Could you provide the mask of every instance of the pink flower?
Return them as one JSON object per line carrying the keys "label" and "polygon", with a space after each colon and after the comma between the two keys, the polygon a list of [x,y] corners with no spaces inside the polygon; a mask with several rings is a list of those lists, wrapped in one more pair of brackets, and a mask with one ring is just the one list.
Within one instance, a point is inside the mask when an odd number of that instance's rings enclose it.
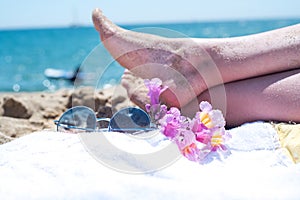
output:
{"label": "pink flower", "polygon": [[200,155],[199,157],[200,151],[197,147],[195,143],[193,143],[187,146],[182,150],[182,154],[188,159],[192,161],[199,162],[200,160]]}
{"label": "pink flower", "polygon": [[197,113],[195,118],[200,119],[201,123],[203,123],[207,128],[220,127],[224,127],[225,125],[225,120],[221,111],[219,110],[213,110],[211,105],[207,102],[206,101],[202,101],[199,106],[202,111]]}
{"label": "pink flower", "polygon": [[146,104],[145,107],[147,112],[149,113],[153,123],[157,123],[157,121],[161,119],[166,113],[167,111],[167,107],[164,105],[160,105],[159,98],[162,92],[166,90],[168,88],[161,86],[162,82],[160,79],[156,78],[155,78],[151,80],[145,80],[145,84],[148,89],[149,90],[148,95],[150,99],[150,104]]}
{"label": "pink flower", "polygon": [[179,124],[174,121],[169,121],[169,122],[164,125],[163,125],[161,129],[163,134],[167,137],[172,139],[177,136],[179,128],[180,128]]}
{"label": "pink flower", "polygon": [[146,79],[144,83],[145,83],[145,85],[148,89],[149,90],[148,95],[150,98],[150,103],[151,105],[155,105],[160,103],[159,98],[161,93],[165,91],[168,88],[162,86],[162,82],[161,80],[157,78],[154,78],[150,80]]}
{"label": "pink flower", "polygon": [[214,130],[213,134],[211,138],[211,151],[215,151],[219,149],[224,150],[224,151],[227,150],[227,147],[224,145],[227,140],[231,138],[231,135],[226,131],[224,127],[220,128],[219,128],[215,130]]}
{"label": "pink flower", "polygon": [[161,105],[159,99],[160,95],[168,88],[162,86],[162,81],[157,78],[150,80],[145,80],[145,85],[149,90],[148,95],[150,99],[150,104],[146,104],[145,107],[151,118],[152,122],[159,126],[162,133],[167,137],[176,143],[181,153],[187,158],[192,161],[200,162],[203,159],[212,151],[216,151],[219,149],[226,150],[225,142],[231,137],[224,127],[225,125],[225,120],[220,110],[214,110],[209,102],[204,101],[199,104],[200,111],[196,113],[195,117],[192,120],[181,115],[180,110],[172,106],[168,111],[166,105]]}
{"label": "pink flower", "polygon": [[174,139],[180,150],[182,150],[186,147],[192,144],[192,143],[196,143],[196,139],[194,133],[188,130],[184,130],[186,129],[182,130],[181,130],[180,134]]}
{"label": "pink flower", "polygon": [[195,135],[191,131],[184,129],[183,131],[182,129],[179,135],[175,140],[176,143],[182,154],[187,158],[192,161],[199,161],[199,157],[200,151],[196,144],[196,142]]}
{"label": "pink flower", "polygon": [[212,111],[212,107],[210,103],[206,101],[202,101],[199,105],[200,110],[207,113],[211,111]]}
{"label": "pink flower", "polygon": [[167,112],[167,106],[158,104],[153,105],[147,104],[145,106],[146,110],[149,114],[151,118],[155,123],[159,120],[164,117]]}
{"label": "pink flower", "polygon": [[[211,138],[211,131],[201,122],[200,117],[195,117],[192,122],[191,124],[192,128],[192,130],[196,136],[196,140],[204,144],[208,144],[210,142]],[[196,114],[196,116],[200,116],[200,114]]]}
{"label": "pink flower", "polygon": [[165,115],[167,112],[167,106],[165,105],[160,105],[159,109],[155,114],[154,118],[156,121],[160,119],[165,116]]}
{"label": "pink flower", "polygon": [[182,119],[179,109],[172,107],[159,122],[161,126],[162,133],[166,136],[172,139],[177,136],[178,133],[180,128],[181,128]]}
{"label": "pink flower", "polygon": [[212,137],[209,131],[205,132],[199,132],[195,133],[196,137],[196,140],[204,144],[209,144],[210,140],[211,142],[211,137]]}

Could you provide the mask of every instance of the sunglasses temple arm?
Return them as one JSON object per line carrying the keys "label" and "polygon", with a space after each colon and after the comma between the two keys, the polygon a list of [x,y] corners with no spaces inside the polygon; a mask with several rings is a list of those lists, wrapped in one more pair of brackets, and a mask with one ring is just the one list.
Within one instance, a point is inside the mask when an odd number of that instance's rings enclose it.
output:
{"label": "sunglasses temple arm", "polygon": [[149,131],[158,130],[158,128],[135,128],[129,129],[131,128],[126,129],[112,128],[111,127],[110,131],[117,132],[128,132],[134,135],[136,135],[142,133],[146,131]]}

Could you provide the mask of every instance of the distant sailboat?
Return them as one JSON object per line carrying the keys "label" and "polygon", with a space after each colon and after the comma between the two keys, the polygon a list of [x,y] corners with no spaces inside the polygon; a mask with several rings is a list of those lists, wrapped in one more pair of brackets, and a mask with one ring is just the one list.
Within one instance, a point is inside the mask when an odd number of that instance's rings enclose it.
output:
{"label": "distant sailboat", "polygon": [[70,25],[68,26],[71,28],[76,28],[80,27],[80,24],[78,23],[79,21],[78,14],[78,10],[76,6],[76,5],[73,4],[72,9],[72,21]]}

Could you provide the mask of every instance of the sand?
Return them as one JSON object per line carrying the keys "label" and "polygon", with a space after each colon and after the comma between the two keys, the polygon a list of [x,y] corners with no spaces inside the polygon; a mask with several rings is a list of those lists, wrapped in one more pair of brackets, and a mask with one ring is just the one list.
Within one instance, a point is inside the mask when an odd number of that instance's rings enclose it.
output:
{"label": "sand", "polygon": [[96,90],[90,87],[83,87],[75,89],[63,89],[53,92],[30,92],[8,93],[0,93],[0,144],[8,142],[14,139],[31,133],[36,131],[45,130],[55,130],[54,120],[59,118],[62,113],[71,107],[81,105],[87,106],[93,109],[98,115],[98,117],[109,117],[116,111],[124,107],[130,106],[134,106],[127,96],[126,90],[120,85],[100,90]]}

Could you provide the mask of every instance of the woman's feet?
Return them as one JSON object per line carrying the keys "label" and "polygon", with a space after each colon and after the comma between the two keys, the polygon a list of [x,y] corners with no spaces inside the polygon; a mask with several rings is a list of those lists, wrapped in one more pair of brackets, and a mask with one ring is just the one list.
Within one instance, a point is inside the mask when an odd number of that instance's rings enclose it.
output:
{"label": "woman's feet", "polygon": [[150,103],[150,101],[148,97],[148,90],[145,85],[143,79],[136,76],[131,72],[129,70],[125,70],[124,74],[123,74],[121,82],[122,86],[126,89],[128,97],[129,97],[132,102],[133,102],[138,106],[143,109],[145,109],[145,105],[148,103]]}
{"label": "woman's feet", "polygon": [[[190,102],[197,102],[197,96],[208,98],[207,96],[221,87],[221,92],[226,92],[226,95],[234,98],[227,97],[227,101],[233,106],[228,106],[228,121],[234,123],[251,119],[240,115],[239,110],[234,109],[239,105],[242,109],[247,104],[251,103],[250,109],[242,113],[252,113],[252,118],[257,120],[262,119],[273,119],[274,111],[279,114],[285,107],[275,103],[273,108],[269,100],[279,95],[278,92],[282,87],[275,81],[276,85],[275,89],[271,90],[268,97],[263,101],[256,97],[265,95],[264,91],[258,90],[254,94],[253,87],[249,87],[250,82],[247,82],[250,78],[261,77],[261,82],[272,79],[263,76],[294,69],[299,68],[300,64],[300,40],[299,36],[300,30],[300,24],[264,33],[242,37],[222,39],[193,39],[165,38],[154,35],[129,31],[125,30],[114,24],[105,17],[98,8],[93,13],[93,19],[95,27],[99,32],[102,42],[107,49],[118,62],[137,76],[143,78],[159,78],[170,88],[162,94],[162,99],[165,104],[182,108],[186,105],[190,108],[187,112],[196,110],[190,106]],[[139,87],[130,88],[129,85],[133,78],[128,78],[125,72],[123,79],[123,84],[131,97],[138,105],[143,106],[146,100],[145,96],[145,91],[139,89]],[[293,95],[297,101],[289,102],[290,97],[285,94],[282,97],[282,102],[288,102],[292,108],[298,108],[298,98],[299,94],[298,90],[291,90]],[[236,81],[243,81],[244,85],[238,88],[244,95],[239,94],[235,88],[229,91],[227,83],[236,86]],[[287,120],[299,120],[291,108],[291,112],[283,117],[274,119]],[[293,85],[293,81],[288,81],[286,85],[287,89]],[[240,99],[237,103],[234,95],[238,95]],[[250,91],[251,97],[247,99],[248,91]],[[219,101],[220,95],[215,95],[217,100]],[[252,79],[257,85],[257,79]],[[276,110],[276,105],[281,108]],[[222,100],[222,104],[227,102]],[[225,91],[224,84],[227,86]],[[250,110],[256,106],[256,109]]]}
{"label": "woman's feet", "polygon": [[222,82],[219,72],[213,61],[199,43],[191,39],[186,39],[165,38],[154,35],[129,31],[121,28],[114,24],[105,17],[98,8],[93,13],[93,21],[96,29],[99,31],[101,39],[104,45],[116,60],[123,66],[131,71],[138,76],[144,79],[157,77],[161,79],[164,83],[168,83],[169,89],[161,96],[164,102],[171,106],[181,107],[197,97],[202,92],[210,86],[215,85]]}

